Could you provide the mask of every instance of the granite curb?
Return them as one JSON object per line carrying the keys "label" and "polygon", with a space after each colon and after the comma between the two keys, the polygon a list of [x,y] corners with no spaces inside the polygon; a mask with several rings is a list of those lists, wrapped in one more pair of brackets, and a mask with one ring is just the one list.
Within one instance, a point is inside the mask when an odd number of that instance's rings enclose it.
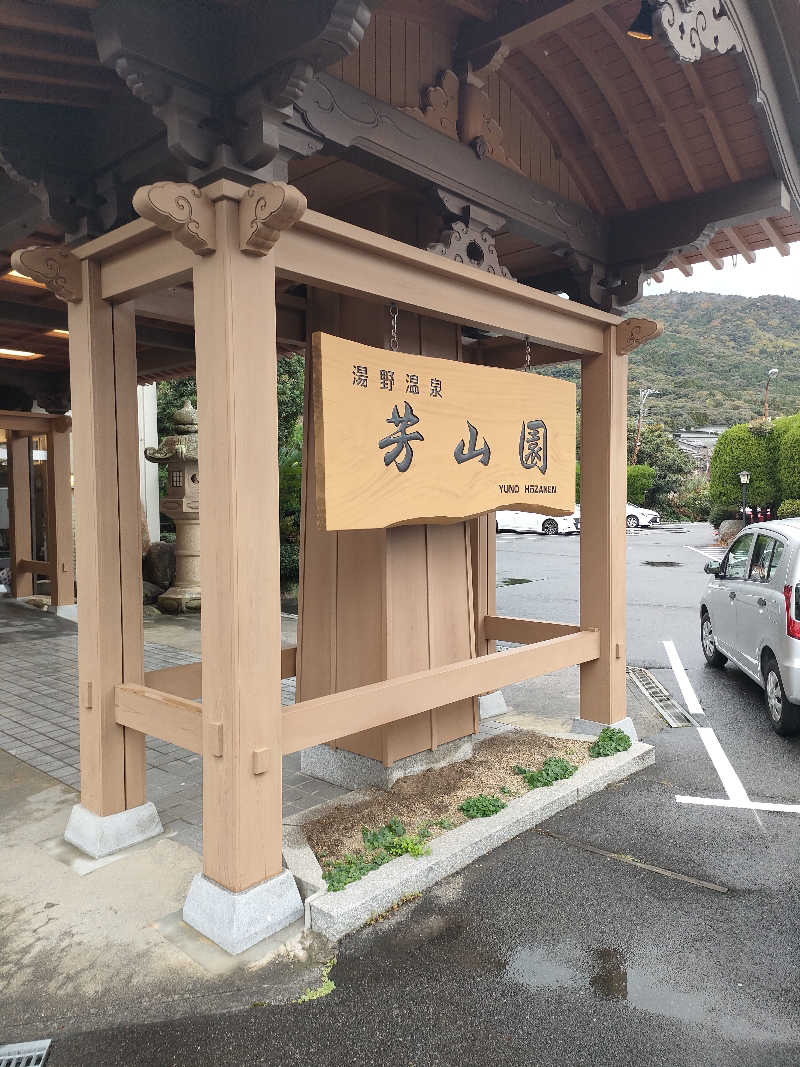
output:
{"label": "granite curb", "polygon": [[[582,799],[654,763],[654,750],[652,746],[636,741],[628,751],[592,761],[580,767],[571,778],[548,787],[531,791],[509,802],[506,808],[492,817],[475,819],[441,835],[431,842],[429,854],[419,858],[404,855],[337,892],[329,894],[317,880],[322,873],[299,824],[295,824],[284,839],[284,855],[288,866],[304,884],[306,891],[317,889],[306,898],[306,926],[334,941],[355,930],[406,896],[421,892],[520,834]],[[303,813],[303,823],[319,814],[319,809]],[[334,801],[326,804],[325,808],[337,805]]]}

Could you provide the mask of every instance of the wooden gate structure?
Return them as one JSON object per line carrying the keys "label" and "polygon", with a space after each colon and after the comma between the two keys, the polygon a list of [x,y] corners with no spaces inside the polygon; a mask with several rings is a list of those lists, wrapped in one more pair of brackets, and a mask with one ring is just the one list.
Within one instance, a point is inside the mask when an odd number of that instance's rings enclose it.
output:
{"label": "wooden gate structure", "polygon": [[[800,101],[797,97],[796,0],[767,5],[755,0],[545,0],[525,5],[498,0],[324,0],[314,3],[207,0],[199,26],[195,0],[50,0],[46,10],[23,0],[5,0],[0,11],[0,246],[13,268],[0,273],[0,344],[42,354],[24,368],[0,352],[0,385],[13,382],[49,411],[67,411],[70,374],[76,483],[81,753],[81,843],[107,832],[118,846],[158,830],[156,810],[146,802],[144,741],[149,733],[203,754],[203,894],[216,887],[233,910],[215,927],[193,920],[223,944],[240,901],[281,882],[281,755],[328,743],[386,764],[474,732],[477,693],[580,663],[582,718],[611,724],[624,716],[625,629],[624,510],[628,354],[656,331],[648,320],[618,318],[652,276],[740,256],[771,246],[786,257],[800,234]],[[316,330],[378,348],[388,343],[389,305],[397,305],[400,352],[522,369],[525,337],[532,341],[531,366],[579,360],[582,391],[580,625],[497,617],[491,514],[445,525],[330,532],[316,527],[313,426],[306,420],[298,648],[280,648],[276,356],[305,348]],[[143,673],[135,385],[195,372],[198,386],[201,492],[202,664]],[[280,679],[297,674],[298,703],[281,709]],[[648,37],[634,41],[625,32],[640,14]],[[297,914],[297,889],[276,924]],[[520,644],[498,654],[497,639]]]}
{"label": "wooden gate structure", "polygon": [[[580,663],[581,714],[609,724],[625,716],[625,541],[627,353],[655,330],[647,320],[626,320],[449,261],[304,209],[305,199],[293,188],[274,183],[245,187],[224,179],[203,189],[164,182],[139,191],[134,203],[145,217],[55,258],[51,249],[29,249],[15,255],[15,268],[56,287],[69,306],[78,534],[81,797],[83,808],[104,818],[146,802],[144,740],[148,734],[203,754],[203,869],[208,880],[239,893],[281,873],[281,755],[405,720],[514,682]],[[276,276],[383,303],[396,300],[405,310],[535,341],[537,362],[579,358],[583,385],[581,595],[581,626],[497,617],[489,603],[481,606],[481,639],[520,642],[520,648],[477,656],[474,635],[470,656],[423,670],[297,702],[281,709],[280,678],[298,673],[302,690],[303,650],[280,650],[277,438],[262,427],[276,425]],[[132,300],[149,290],[190,281],[193,286],[203,500],[213,502],[201,524],[202,672],[191,666],[143,674],[136,408],[136,342]],[[304,561],[306,575],[314,565],[313,551]]]}
{"label": "wooden gate structure", "polygon": [[[9,514],[11,594],[19,599],[35,593],[34,577],[41,575],[49,580],[51,605],[55,608],[74,604],[73,535],[70,444],[70,417],[58,415],[0,410],[0,429],[5,429],[9,480]],[[33,486],[30,441],[32,437],[43,437],[46,442],[47,457],[46,474],[46,530],[47,560],[33,559],[32,500]]]}

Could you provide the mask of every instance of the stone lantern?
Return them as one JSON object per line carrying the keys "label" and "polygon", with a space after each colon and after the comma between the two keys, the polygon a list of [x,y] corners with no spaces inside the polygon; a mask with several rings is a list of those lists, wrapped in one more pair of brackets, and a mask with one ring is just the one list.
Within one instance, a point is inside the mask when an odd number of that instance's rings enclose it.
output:
{"label": "stone lantern", "polygon": [[159,448],[146,448],[143,453],[148,461],[167,465],[167,496],[160,501],[160,509],[174,521],[176,529],[176,574],[172,586],[158,597],[158,604],[162,611],[172,614],[199,611],[201,606],[201,591],[199,582],[199,494],[197,412],[188,400],[173,417],[173,434],[163,439]]}

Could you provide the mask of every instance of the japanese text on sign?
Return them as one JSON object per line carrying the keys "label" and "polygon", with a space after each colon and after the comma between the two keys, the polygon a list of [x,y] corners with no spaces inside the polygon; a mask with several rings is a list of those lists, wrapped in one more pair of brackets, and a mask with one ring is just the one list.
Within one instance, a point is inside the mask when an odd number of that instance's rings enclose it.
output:
{"label": "japanese text on sign", "polygon": [[574,509],[575,479],[575,386],[549,377],[377,349],[322,334],[314,334],[312,373],[316,438],[317,501],[320,524],[327,529],[381,528],[401,522],[452,521],[501,506],[554,514],[570,514]]}

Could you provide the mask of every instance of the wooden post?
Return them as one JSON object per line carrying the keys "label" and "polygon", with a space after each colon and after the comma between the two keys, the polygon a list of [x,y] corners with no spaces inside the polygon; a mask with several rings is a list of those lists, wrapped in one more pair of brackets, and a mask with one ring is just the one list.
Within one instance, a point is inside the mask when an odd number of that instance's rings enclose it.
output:
{"label": "wooden post", "polygon": [[216,252],[196,260],[194,271],[195,338],[202,506],[200,571],[203,594],[202,630],[203,756],[203,874],[231,891],[239,892],[282,872],[281,691],[277,432],[276,321],[274,252],[256,256],[240,251],[239,204],[225,182],[204,190],[215,203]]}
{"label": "wooden post", "polygon": [[47,465],[48,485],[48,559],[52,566],[50,581],[51,589],[51,602],[53,606],[72,605],[74,601],[72,500],[69,426],[66,420],[54,420],[47,434],[48,461]]}
{"label": "wooden post", "polygon": [[610,725],[626,717],[625,605],[626,601],[626,534],[627,388],[628,356],[616,353],[616,328],[608,327],[605,333],[605,352],[582,361],[580,596],[580,619],[582,628],[598,627],[600,632],[600,656],[598,660],[582,664],[580,670],[580,716],[584,719]]}
{"label": "wooden post", "polygon": [[[128,515],[131,503],[129,451],[120,470],[118,459],[118,403],[120,407],[120,427],[126,427],[127,448],[137,448],[136,424],[125,414],[121,385],[135,375],[135,348],[113,320],[131,314],[122,309],[116,312],[100,295],[100,267],[90,260],[81,263],[82,299],[69,305],[70,357],[75,477],[77,569],[80,608],[78,637],[81,762],[81,803],[97,815],[108,815],[142,804],[144,787],[144,741],[131,736],[126,747],[125,729],[115,720],[115,686],[127,679],[140,680],[136,672],[127,675],[123,666],[123,599],[120,546],[122,537],[126,575],[131,566]],[[125,613],[132,611],[130,585],[125,586]],[[138,523],[138,474],[133,487],[133,502]],[[119,397],[114,359],[119,360]],[[130,402],[135,409],[135,388]],[[142,610],[140,595],[135,609]]]}
{"label": "wooden post", "polygon": [[9,477],[10,557],[12,577],[12,596],[23,597],[33,595],[33,574],[26,571],[20,572],[19,560],[32,558],[30,438],[25,434],[9,431],[7,435],[7,446]]}

